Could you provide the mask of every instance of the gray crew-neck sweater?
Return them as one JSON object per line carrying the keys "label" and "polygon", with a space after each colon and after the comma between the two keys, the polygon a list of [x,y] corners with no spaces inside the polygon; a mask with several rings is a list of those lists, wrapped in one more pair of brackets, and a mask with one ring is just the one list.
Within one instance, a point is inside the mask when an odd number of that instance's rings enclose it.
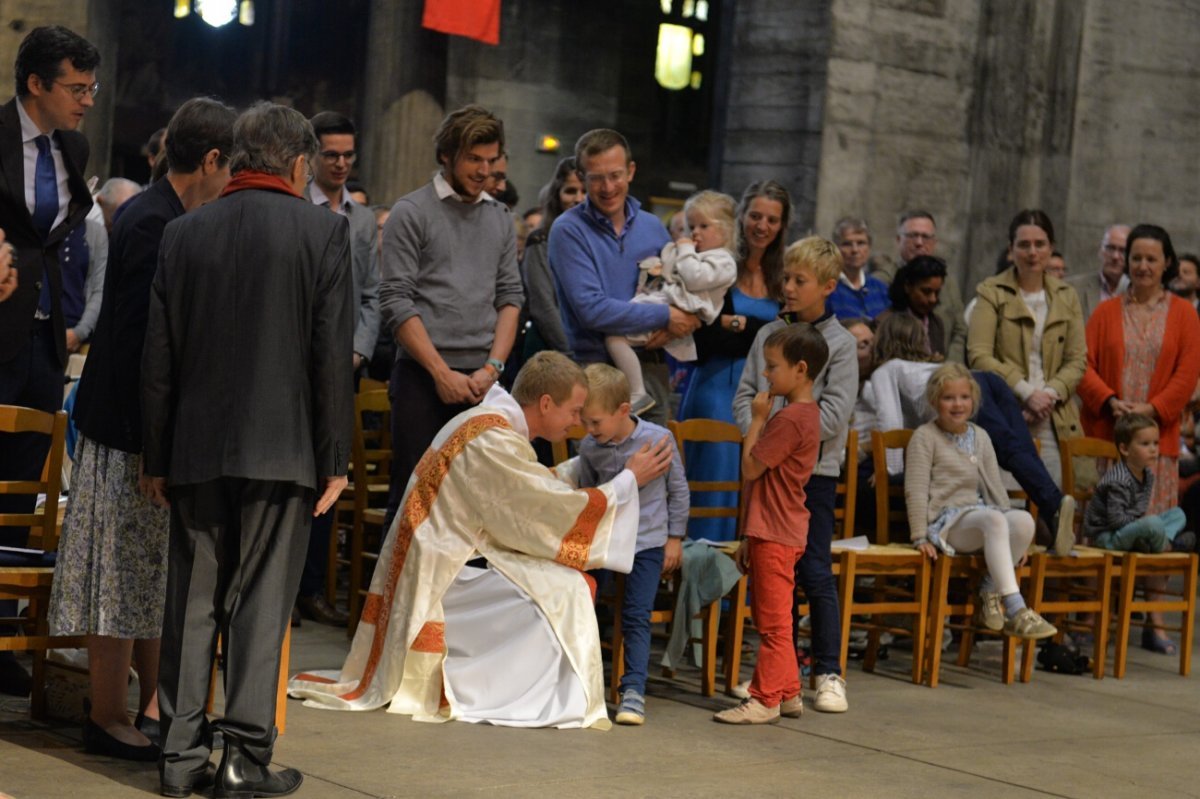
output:
{"label": "gray crew-neck sweater", "polygon": [[[516,258],[515,234],[511,214],[504,206],[488,198],[470,205],[452,197],[440,201],[432,182],[398,200],[384,228],[379,293],[383,324],[394,334],[397,327],[414,316],[419,316],[432,342],[449,367],[472,370],[482,366],[492,346],[498,309],[508,304],[520,308],[524,299]],[[400,347],[398,357],[411,357]]]}

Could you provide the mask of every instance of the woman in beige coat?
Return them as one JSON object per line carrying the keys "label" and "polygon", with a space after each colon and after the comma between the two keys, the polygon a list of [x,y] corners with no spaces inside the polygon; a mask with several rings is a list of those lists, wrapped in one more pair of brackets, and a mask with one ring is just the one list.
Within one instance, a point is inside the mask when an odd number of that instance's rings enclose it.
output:
{"label": "woman in beige coat", "polygon": [[1085,323],[1076,291],[1064,282],[1044,273],[1053,251],[1054,235],[1051,221],[1042,210],[1025,210],[1016,215],[1009,227],[1009,247],[1014,267],[982,282],[977,289],[977,301],[970,320],[968,338],[968,361],[972,368],[994,372],[1005,380],[1020,402],[1032,435],[1039,443],[1042,458],[1052,478],[1061,488],[1061,462],[1057,440],[1082,436],[1078,407],[1071,398],[1086,369]]}

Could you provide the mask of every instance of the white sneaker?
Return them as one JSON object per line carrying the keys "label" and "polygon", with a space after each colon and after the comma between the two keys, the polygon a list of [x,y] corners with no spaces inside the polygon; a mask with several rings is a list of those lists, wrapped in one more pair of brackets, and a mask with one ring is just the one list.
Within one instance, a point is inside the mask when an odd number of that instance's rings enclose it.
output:
{"label": "white sneaker", "polygon": [[828,713],[839,713],[848,711],[848,704],[844,679],[839,675],[830,673],[818,677],[818,682],[813,706],[816,711]]}

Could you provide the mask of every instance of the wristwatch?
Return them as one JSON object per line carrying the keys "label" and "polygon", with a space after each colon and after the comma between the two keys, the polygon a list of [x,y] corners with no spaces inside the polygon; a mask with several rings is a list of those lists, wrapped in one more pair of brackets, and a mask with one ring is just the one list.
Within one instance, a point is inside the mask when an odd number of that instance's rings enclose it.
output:
{"label": "wristwatch", "polygon": [[738,315],[734,315],[730,323],[730,329],[735,332],[740,332],[742,326],[741,317]]}
{"label": "wristwatch", "polygon": [[505,370],[505,363],[495,358],[490,358],[485,361],[485,366],[490,366],[495,370],[497,377],[503,374]]}

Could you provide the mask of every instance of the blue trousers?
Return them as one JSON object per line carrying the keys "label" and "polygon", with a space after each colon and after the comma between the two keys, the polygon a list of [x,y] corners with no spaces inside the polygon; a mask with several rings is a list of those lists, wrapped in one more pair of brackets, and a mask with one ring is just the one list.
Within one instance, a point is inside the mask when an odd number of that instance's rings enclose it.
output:
{"label": "blue trousers", "polygon": [[834,512],[836,496],[836,478],[813,475],[806,486],[806,506],[810,513],[806,549],[796,567],[796,581],[802,588],[810,604],[811,636],[815,675],[840,674],[841,626],[836,582],[832,573],[831,545],[834,531]]}
{"label": "blue trousers", "polygon": [[1177,506],[1161,514],[1149,516],[1136,520],[1115,531],[1102,533],[1096,536],[1095,545],[1101,548],[1119,551],[1131,551],[1157,554],[1169,550],[1174,538],[1185,528],[1186,518],[1184,511]]}
{"label": "blue trousers", "polygon": [[981,389],[981,402],[974,421],[987,432],[992,442],[1000,467],[1010,472],[1045,516],[1056,513],[1064,495],[1050,476],[1034,445],[1019,404],[1006,382],[996,374],[984,371],[971,371]]}
{"label": "blue trousers", "polygon": [[650,655],[651,628],[650,619],[661,575],[664,557],[664,546],[640,551],[635,555],[632,570],[625,578],[625,589],[622,601],[621,621],[624,644],[624,672],[618,689],[621,693],[630,688],[644,696]]}

